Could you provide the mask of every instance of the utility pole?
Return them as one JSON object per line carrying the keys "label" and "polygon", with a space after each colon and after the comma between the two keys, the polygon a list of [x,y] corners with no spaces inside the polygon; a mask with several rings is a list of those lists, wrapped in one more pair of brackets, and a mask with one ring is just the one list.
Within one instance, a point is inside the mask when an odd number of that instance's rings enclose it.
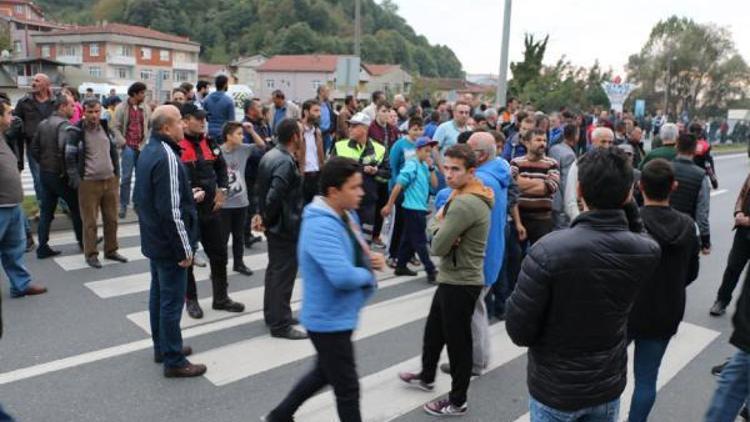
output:
{"label": "utility pole", "polygon": [[355,22],[354,45],[354,53],[356,57],[361,57],[361,0],[355,0]]}
{"label": "utility pole", "polygon": [[671,78],[671,73],[672,63],[674,60],[674,56],[668,58],[667,63],[667,67],[666,80],[664,98],[664,111],[665,115],[668,115],[668,111],[669,103],[668,105],[669,98],[669,94]]}
{"label": "utility pole", "polygon": [[512,0],[505,0],[504,14],[503,19],[503,31],[501,47],[501,54],[497,88],[496,95],[496,105],[498,109],[506,104],[507,82],[508,57],[511,15],[511,6]]}

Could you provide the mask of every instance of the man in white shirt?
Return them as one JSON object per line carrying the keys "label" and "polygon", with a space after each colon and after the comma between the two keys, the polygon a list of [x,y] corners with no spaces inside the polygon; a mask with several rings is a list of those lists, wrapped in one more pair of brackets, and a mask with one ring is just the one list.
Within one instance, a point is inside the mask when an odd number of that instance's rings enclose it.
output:
{"label": "man in white shirt", "polygon": [[298,163],[301,167],[303,175],[303,195],[305,204],[309,203],[318,193],[319,172],[324,162],[324,152],[322,134],[319,127],[321,111],[320,103],[315,99],[304,101],[302,108],[302,128],[304,147],[300,149],[297,159]]}

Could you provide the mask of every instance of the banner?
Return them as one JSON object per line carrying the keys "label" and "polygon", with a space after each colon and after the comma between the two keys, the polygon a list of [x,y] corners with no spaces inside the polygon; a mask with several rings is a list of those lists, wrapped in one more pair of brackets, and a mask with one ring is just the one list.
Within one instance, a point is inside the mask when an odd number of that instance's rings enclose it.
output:
{"label": "banner", "polygon": [[620,83],[619,77],[612,82],[603,82],[602,86],[611,104],[611,108],[616,112],[623,112],[623,105],[629,94],[637,87],[633,84],[627,83]]}
{"label": "banner", "polygon": [[639,99],[635,101],[635,108],[634,112],[635,116],[636,117],[640,118],[645,116],[645,100],[641,99]]}

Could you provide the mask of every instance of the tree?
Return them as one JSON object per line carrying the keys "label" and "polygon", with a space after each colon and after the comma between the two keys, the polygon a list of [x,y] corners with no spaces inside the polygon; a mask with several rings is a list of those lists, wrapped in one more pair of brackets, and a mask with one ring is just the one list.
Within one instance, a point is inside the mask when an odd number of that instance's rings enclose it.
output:
{"label": "tree", "polygon": [[278,54],[305,54],[317,52],[319,46],[318,35],[311,29],[307,23],[303,22],[298,22],[279,32],[274,42],[274,51]]}
{"label": "tree", "polygon": [[534,36],[526,33],[524,41],[525,48],[524,51],[524,61],[516,63],[511,63],[510,67],[513,77],[511,88],[512,91],[522,91],[527,83],[535,79],[539,76],[543,66],[542,63],[546,49],[547,43],[549,38],[548,34],[542,41],[535,41]]}

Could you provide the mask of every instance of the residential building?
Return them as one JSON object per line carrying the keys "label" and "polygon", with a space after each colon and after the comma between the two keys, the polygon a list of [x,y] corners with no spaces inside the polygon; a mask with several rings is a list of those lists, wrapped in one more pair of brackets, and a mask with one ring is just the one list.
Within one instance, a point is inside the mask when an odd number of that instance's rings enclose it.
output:
{"label": "residential building", "polygon": [[257,69],[269,59],[265,56],[260,54],[248,57],[240,57],[232,61],[229,66],[229,70],[235,77],[238,84],[246,85],[256,93],[260,85],[259,75]]}
{"label": "residential building", "polygon": [[3,29],[7,30],[10,37],[11,48],[10,55],[15,59],[24,59],[35,56],[36,48],[31,35],[40,32],[48,32],[63,29],[68,26],[56,23],[47,21],[41,8],[29,0],[0,0],[0,25]]}
{"label": "residential building", "polygon": [[388,97],[398,94],[409,94],[412,84],[412,77],[409,73],[402,69],[400,65],[384,64],[364,64],[363,67],[371,76],[368,86],[370,93],[379,90],[385,92]]}
{"label": "residential building", "polygon": [[219,64],[213,64],[199,63],[198,68],[198,75],[197,80],[205,80],[210,82],[213,84],[214,79],[218,76],[223,74],[228,76],[230,80],[230,83],[236,83],[231,76],[229,71],[228,66],[223,65]]}
{"label": "residential building", "polygon": [[475,99],[482,101],[493,99],[496,86],[476,84],[463,79],[451,78],[416,78],[412,92],[414,97],[422,98],[445,99],[449,101],[453,101],[457,100],[464,94],[472,94]]}
{"label": "residential building", "polygon": [[161,102],[169,98],[173,87],[183,82],[196,82],[198,75],[198,56],[201,45],[188,38],[164,33],[149,28],[115,23],[104,22],[97,25],[72,27],[45,33],[37,33],[31,36],[37,47],[37,56],[72,65],[78,65],[94,78],[105,78],[117,85],[128,85],[136,81],[143,81],[149,89],[148,95],[149,99]]}

